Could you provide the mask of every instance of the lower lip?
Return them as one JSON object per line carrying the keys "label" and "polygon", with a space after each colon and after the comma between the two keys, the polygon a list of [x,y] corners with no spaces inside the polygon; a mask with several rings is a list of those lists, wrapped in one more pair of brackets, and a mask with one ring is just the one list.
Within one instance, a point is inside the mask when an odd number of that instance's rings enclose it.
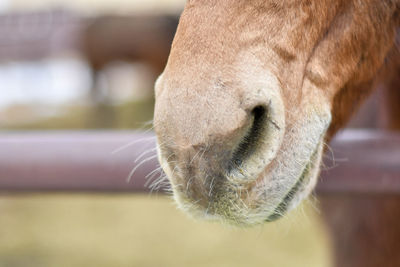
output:
{"label": "lower lip", "polygon": [[290,203],[293,199],[303,184],[305,180],[309,173],[310,168],[311,168],[318,150],[319,145],[317,148],[315,152],[313,153],[309,162],[304,169],[301,176],[300,177],[295,184],[291,189],[285,196],[278,206],[277,206],[272,214],[268,216],[268,218],[264,221],[268,222],[271,222],[276,220],[280,218],[285,214],[288,209]]}

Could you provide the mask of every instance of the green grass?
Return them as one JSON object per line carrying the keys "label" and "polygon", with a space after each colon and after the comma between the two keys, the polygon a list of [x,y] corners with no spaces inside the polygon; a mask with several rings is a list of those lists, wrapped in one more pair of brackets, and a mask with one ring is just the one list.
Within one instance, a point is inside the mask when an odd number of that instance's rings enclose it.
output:
{"label": "green grass", "polygon": [[120,195],[4,195],[0,197],[0,266],[26,267],[71,266],[79,267],[94,266],[229,266],[325,267],[329,265],[330,254],[326,234],[315,210],[306,205],[282,220],[251,229],[236,229],[216,223],[194,221],[175,208],[171,199],[164,196]]}

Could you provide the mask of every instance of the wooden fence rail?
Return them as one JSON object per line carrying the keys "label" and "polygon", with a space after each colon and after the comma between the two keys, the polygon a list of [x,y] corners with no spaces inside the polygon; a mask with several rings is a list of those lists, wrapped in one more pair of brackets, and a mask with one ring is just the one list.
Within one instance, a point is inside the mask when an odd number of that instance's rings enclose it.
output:
{"label": "wooden fence rail", "polygon": [[[37,191],[104,191],[111,192],[126,191],[143,192],[149,189],[145,187],[146,176],[159,167],[156,159],[155,136],[151,133],[107,131],[79,132],[60,132],[6,132],[0,133],[0,191],[12,191],[16,192]],[[400,194],[400,134],[376,131],[346,130],[335,138],[325,153],[324,165],[317,191],[321,194],[352,194],[356,193],[371,194]],[[130,172],[137,167],[135,172],[129,180]]]}

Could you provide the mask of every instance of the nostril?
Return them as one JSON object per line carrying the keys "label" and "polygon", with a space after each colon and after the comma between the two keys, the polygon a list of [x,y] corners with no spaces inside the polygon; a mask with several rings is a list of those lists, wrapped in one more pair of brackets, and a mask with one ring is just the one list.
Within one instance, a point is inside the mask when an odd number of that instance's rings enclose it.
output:
{"label": "nostril", "polygon": [[253,108],[250,113],[251,123],[239,144],[237,146],[233,153],[233,155],[231,159],[231,163],[229,168],[230,170],[240,168],[247,159],[254,153],[262,139],[262,135],[265,129],[265,125],[267,116],[267,107],[260,105]]}
{"label": "nostril", "polygon": [[254,117],[254,120],[253,125],[259,123],[261,119],[265,116],[266,112],[266,108],[265,106],[257,105],[251,112],[251,113]]}
{"label": "nostril", "polygon": [[252,118],[252,122],[251,127],[249,131],[246,135],[245,137],[250,141],[252,145],[256,145],[260,138],[264,129],[265,129],[265,124],[267,117],[267,111],[266,107],[262,106],[256,106],[251,112]]}

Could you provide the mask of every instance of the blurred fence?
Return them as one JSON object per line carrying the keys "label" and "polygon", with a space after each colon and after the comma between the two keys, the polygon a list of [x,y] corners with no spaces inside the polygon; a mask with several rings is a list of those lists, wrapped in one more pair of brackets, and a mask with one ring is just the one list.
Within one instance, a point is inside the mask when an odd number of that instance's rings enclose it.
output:
{"label": "blurred fence", "polygon": [[84,16],[61,9],[54,10],[11,13],[0,15],[0,63],[23,61],[36,61],[69,55],[77,55],[86,61],[91,70],[92,80],[90,91],[91,99],[96,102],[105,102],[107,93],[103,92],[99,83],[99,73],[112,63],[120,61],[129,62],[140,62],[148,65],[153,81],[161,73],[166,63],[178,22],[179,16],[167,14],[143,14],[119,15],[101,15],[93,17]]}
{"label": "blurred fence", "polygon": [[86,23],[84,19],[72,13],[60,9],[47,11],[8,13],[0,15],[0,62],[40,60],[61,54],[71,51],[78,51],[80,46],[80,41],[82,33]]}
{"label": "blurred fence", "polygon": [[[126,191],[137,192],[149,191],[153,182],[162,174],[156,158],[155,137],[152,133],[128,132],[62,132],[0,133],[0,191],[7,192],[75,191],[80,192],[122,192]],[[364,130],[346,130],[334,139],[325,155],[324,166],[317,190],[318,194],[361,194],[400,195],[400,133],[390,133],[382,131]],[[163,187],[156,188],[162,191]]]}

